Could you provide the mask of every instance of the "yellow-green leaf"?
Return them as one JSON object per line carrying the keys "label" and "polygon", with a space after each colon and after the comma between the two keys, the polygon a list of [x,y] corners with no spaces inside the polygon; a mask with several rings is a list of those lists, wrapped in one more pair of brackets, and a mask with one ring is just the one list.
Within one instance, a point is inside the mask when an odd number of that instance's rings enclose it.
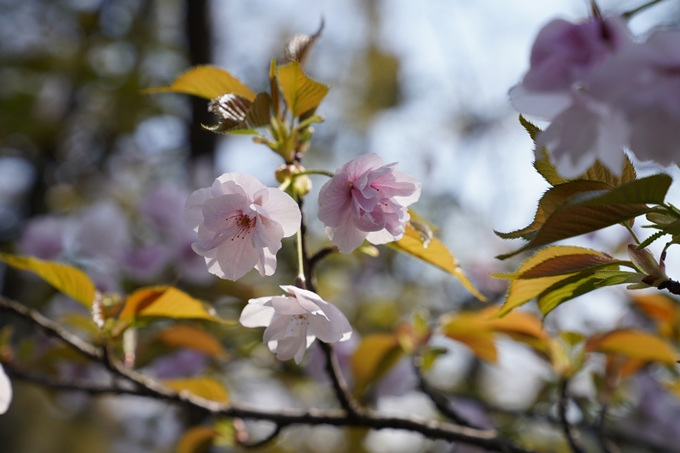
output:
{"label": "yellow-green leaf", "polygon": [[202,66],[195,66],[179,76],[170,86],[150,88],[143,91],[146,93],[156,93],[173,92],[190,94],[210,100],[214,99],[224,94],[231,93],[242,97],[252,102],[256,96],[252,90],[238,79],[225,70],[214,66],[206,65]]}
{"label": "yellow-green leaf", "polygon": [[205,426],[196,426],[184,432],[177,445],[176,449],[176,453],[207,453],[212,445],[215,438],[218,434],[217,430],[211,427]]}
{"label": "yellow-green leaf", "polygon": [[220,382],[213,378],[209,377],[193,377],[193,378],[162,380],[163,384],[178,392],[188,391],[200,397],[214,401],[225,403],[229,401],[229,395],[225,387]]}
{"label": "yellow-green leaf", "polygon": [[79,269],[65,264],[50,261],[46,261],[36,258],[28,256],[20,256],[3,253],[0,253],[0,260],[17,269],[33,272],[56,289],[66,295],[88,307],[92,306],[95,296],[95,287],[93,283],[85,273]]}
{"label": "yellow-green leaf", "polygon": [[304,73],[300,65],[297,61],[293,61],[286,65],[278,67],[277,72],[277,79],[286,103],[295,118],[317,107],[326,95],[329,89],[326,85],[317,82],[310,78]]}
{"label": "yellow-green leaf", "polygon": [[455,258],[442,242],[433,236],[426,238],[411,225],[407,223],[404,236],[400,240],[386,245],[402,253],[418,258],[443,270],[458,278],[466,289],[481,301],[486,301],[486,299],[472,284],[458,264]]}
{"label": "yellow-green leaf", "polygon": [[178,347],[189,348],[220,359],[226,359],[229,355],[222,345],[214,336],[203,330],[192,326],[182,325],[176,325],[168,328],[160,332],[157,337],[157,340],[174,347]]}
{"label": "yellow-green leaf", "polygon": [[121,319],[131,319],[137,317],[161,317],[179,319],[203,319],[228,324],[234,324],[219,318],[210,310],[204,302],[196,299],[176,288],[168,286],[158,286],[142,288],[129,295],[126,300],[125,305],[119,317]]}
{"label": "yellow-green leaf", "polygon": [[367,387],[374,383],[382,377],[396,364],[403,354],[403,350],[400,345],[398,338],[394,335],[388,334],[374,334],[363,337],[361,343],[354,353],[351,363],[355,382],[354,395],[359,396],[365,391]]}
{"label": "yellow-green leaf", "polygon": [[564,279],[556,283],[539,295],[537,302],[541,313],[545,316],[557,307],[558,305],[592,291],[598,288],[597,284],[599,278],[594,271],[584,271]]}
{"label": "yellow-green leaf", "polygon": [[[672,182],[672,178],[664,174],[657,174],[644,178],[628,182],[610,190],[596,190],[576,194],[555,210],[535,233],[528,244],[511,253],[496,257],[503,260],[529,249],[599,230],[612,225],[630,220],[651,210],[645,203],[660,204],[664,202],[665,196]],[[574,181],[573,183],[586,181]]]}
{"label": "yellow-green leaf", "polygon": [[588,342],[586,346],[587,350],[593,352],[600,352],[608,354],[620,355],[649,362],[654,361],[665,363],[670,365],[674,365],[678,359],[676,352],[667,342],[656,336],[642,331],[622,329],[610,332],[605,334],[592,337]]}

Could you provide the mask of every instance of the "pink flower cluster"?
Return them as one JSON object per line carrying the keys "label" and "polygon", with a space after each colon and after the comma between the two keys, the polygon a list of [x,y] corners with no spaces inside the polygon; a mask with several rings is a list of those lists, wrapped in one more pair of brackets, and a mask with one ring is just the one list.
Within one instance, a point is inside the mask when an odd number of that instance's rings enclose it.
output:
{"label": "pink flower cluster", "polygon": [[382,244],[400,239],[404,233],[406,223],[410,217],[406,207],[419,199],[422,184],[414,178],[396,169],[397,163],[384,165],[382,160],[376,153],[368,153],[354,159],[337,169],[335,175],[321,188],[319,196],[319,219],[324,223],[326,233],[341,253],[350,253],[362,244],[365,239],[374,244]]}
{"label": "pink flower cluster", "polygon": [[577,177],[598,159],[618,175],[622,170],[623,148],[628,147],[640,160],[652,160],[664,165],[680,162],[680,39],[680,31],[655,31],[643,42],[634,41],[621,18],[594,19],[579,24],[574,24],[561,20],[552,21],[540,31],[532,48],[529,70],[521,83],[510,90],[511,103],[520,112],[549,120],[552,124],[537,138],[537,149],[546,148],[564,177]]}

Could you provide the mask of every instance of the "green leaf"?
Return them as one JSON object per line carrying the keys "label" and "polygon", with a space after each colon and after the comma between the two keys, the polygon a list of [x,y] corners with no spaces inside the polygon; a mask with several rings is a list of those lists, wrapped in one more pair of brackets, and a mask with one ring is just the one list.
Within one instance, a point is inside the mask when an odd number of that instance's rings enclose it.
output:
{"label": "green leaf", "polygon": [[142,288],[129,295],[125,301],[125,305],[119,317],[121,319],[131,319],[145,317],[153,317],[181,319],[202,319],[232,325],[236,323],[218,318],[206,304],[173,287],[164,286]]}
{"label": "green leaf", "polygon": [[645,248],[658,239],[662,237],[667,234],[663,231],[658,231],[651,235],[643,241],[637,246],[638,250],[641,250]]}
{"label": "green leaf", "polygon": [[519,117],[519,121],[524,128],[529,134],[531,139],[535,142],[538,135],[541,131],[540,128],[529,121],[522,115],[520,113]]}
{"label": "green leaf", "polygon": [[544,316],[549,313],[559,305],[565,302],[597,289],[596,283],[599,279],[594,270],[588,270],[569,277],[558,282],[553,285],[540,294],[537,301],[539,309]]}
{"label": "green leaf", "polygon": [[12,267],[21,270],[33,272],[49,284],[59,291],[88,307],[92,306],[95,296],[95,288],[94,284],[84,272],[74,267],[64,264],[50,261],[46,261],[36,258],[28,256],[20,256],[3,253],[0,253],[0,260]]}
{"label": "green leaf", "polygon": [[503,260],[529,249],[599,230],[606,227],[632,219],[651,210],[644,203],[662,204],[672,181],[670,176],[663,174],[659,174],[629,182],[608,191],[595,191],[577,194],[550,214],[545,222],[526,245],[511,253],[496,257]]}
{"label": "green leaf", "polygon": [[[458,278],[466,289],[481,301],[486,301],[486,299],[472,284],[458,264],[455,258],[442,242],[432,235],[431,229],[427,235],[417,229],[410,223],[406,223],[404,236],[398,241],[386,244],[391,248],[405,254],[419,259],[435,266]],[[424,228],[424,222],[418,222],[420,229]]]}
{"label": "green leaf", "polygon": [[547,191],[543,196],[539,202],[536,214],[533,222],[525,228],[508,233],[494,232],[503,239],[511,239],[522,238],[528,240],[533,239],[538,231],[541,229],[551,215],[561,207],[573,196],[580,193],[611,189],[612,187],[605,183],[593,181],[583,181],[577,180],[555,186]]}
{"label": "green leaf", "polygon": [[577,254],[561,256],[549,259],[521,274],[518,278],[523,279],[536,278],[559,275],[571,274],[583,271],[589,269],[599,269],[605,266],[616,264],[628,263],[617,259],[603,253],[601,254]]}
{"label": "green leaf", "polygon": [[187,391],[205,399],[225,403],[229,401],[229,395],[225,387],[217,380],[213,378],[204,376],[202,377],[197,377],[178,379],[162,380],[163,384],[172,389],[178,392]]}
{"label": "green leaf", "polygon": [[277,74],[278,83],[287,105],[295,118],[317,107],[326,95],[329,89],[327,86],[313,80],[305,75],[300,65],[296,60],[286,65],[278,67]]}
{"label": "green leaf", "polygon": [[543,148],[538,155],[533,164],[534,167],[537,171],[547,182],[553,186],[555,186],[569,182],[569,180],[560,176],[550,158],[545,148]]}
{"label": "green leaf", "polygon": [[620,284],[640,284],[645,275],[637,272],[610,270],[601,270],[595,273],[595,277],[599,280],[595,281],[595,286],[599,288],[603,287],[619,285]]}
{"label": "green leaf", "polygon": [[214,99],[224,94],[231,93],[242,97],[252,102],[256,96],[255,94],[249,87],[225,70],[214,66],[205,65],[203,66],[195,66],[179,76],[170,86],[150,88],[143,91],[148,94],[170,92],[190,94],[210,100]]}
{"label": "green leaf", "polygon": [[175,452],[178,453],[207,453],[210,449],[216,436],[219,434],[215,428],[206,426],[196,426],[184,432],[177,445]]}
{"label": "green leaf", "polygon": [[[587,271],[597,272],[605,264],[619,262],[608,255],[591,249],[573,246],[552,246],[538,251],[521,265],[514,274],[491,274],[497,278],[512,279],[503,306],[496,316],[503,316],[518,307],[541,295],[548,289],[580,272]],[[560,259],[564,259],[564,267],[558,263]],[[528,274],[530,278],[523,277]],[[567,273],[570,269],[573,273]]]}
{"label": "green leaf", "polygon": [[355,380],[354,393],[357,397],[363,394],[366,389],[386,374],[398,361],[402,357],[404,352],[400,345],[398,338],[394,335],[390,334],[372,334],[363,337],[359,346],[355,351],[352,357],[351,364],[353,373]]}

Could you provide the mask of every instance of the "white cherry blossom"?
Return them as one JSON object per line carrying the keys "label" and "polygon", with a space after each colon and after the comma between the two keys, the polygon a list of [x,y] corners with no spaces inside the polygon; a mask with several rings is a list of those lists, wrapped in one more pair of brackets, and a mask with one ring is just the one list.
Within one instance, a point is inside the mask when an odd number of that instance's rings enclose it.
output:
{"label": "white cherry blossom", "polygon": [[0,414],[5,413],[8,409],[12,399],[13,393],[11,383],[8,377],[5,373],[1,364],[0,366]]}
{"label": "white cherry blossom", "polygon": [[216,179],[211,188],[198,189],[187,199],[184,215],[186,223],[198,233],[198,241],[192,244],[193,251],[204,257],[210,273],[224,279],[235,280],[243,276],[254,267],[262,276],[274,274],[276,267],[276,253],[281,247],[281,239],[295,234],[301,224],[301,214],[297,203],[288,195],[280,190],[266,187],[254,177],[238,173],[226,173]]}
{"label": "white cherry blossom", "polygon": [[280,286],[289,295],[264,297],[249,300],[240,317],[240,323],[246,327],[266,327],[263,340],[279,360],[288,360],[294,358],[298,364],[302,361],[305,351],[313,342],[317,338],[326,343],[350,340],[352,329],[348,321],[341,311],[333,305],[325,301],[313,292],[288,285]]}

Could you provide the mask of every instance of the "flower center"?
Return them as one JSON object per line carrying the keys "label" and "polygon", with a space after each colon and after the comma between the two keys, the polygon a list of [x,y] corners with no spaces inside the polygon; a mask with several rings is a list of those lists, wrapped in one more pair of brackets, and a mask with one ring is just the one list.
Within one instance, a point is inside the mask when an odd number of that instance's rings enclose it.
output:
{"label": "flower center", "polygon": [[255,217],[251,217],[242,213],[240,213],[229,217],[225,220],[234,220],[237,228],[235,233],[231,240],[232,242],[235,239],[245,239],[249,232],[255,228],[256,221]]}

